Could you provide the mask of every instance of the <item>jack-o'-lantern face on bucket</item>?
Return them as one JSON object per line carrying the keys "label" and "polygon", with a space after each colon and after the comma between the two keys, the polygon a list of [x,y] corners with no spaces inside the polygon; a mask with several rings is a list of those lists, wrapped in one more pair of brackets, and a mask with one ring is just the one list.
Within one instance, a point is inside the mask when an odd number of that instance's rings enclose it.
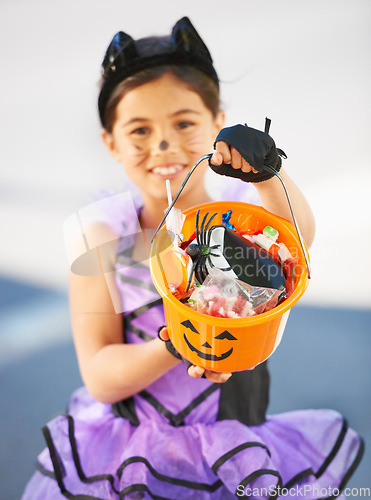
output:
{"label": "jack-o'-lantern face on bucket", "polygon": [[[290,309],[298,301],[305,291],[308,284],[308,276],[305,259],[295,229],[289,222],[274,215],[258,206],[235,202],[214,202],[187,209],[184,213],[186,217],[182,227],[183,243],[191,240],[195,231],[197,212],[200,208],[199,219],[200,230],[205,214],[223,214],[232,209],[237,216],[232,222],[248,236],[262,230],[268,225],[277,229],[281,241],[298,261],[292,279],[291,291],[287,298],[273,309],[263,313],[240,318],[236,317],[230,318],[208,315],[198,311],[183,299],[179,300],[169,287],[165,271],[168,261],[165,254],[173,247],[172,240],[164,246],[160,231],[153,240],[150,263],[153,281],[163,300],[164,311],[170,339],[176,350],[193,365],[217,372],[237,372],[251,369],[269,358],[281,342]],[[212,223],[217,225],[221,222],[216,216]],[[211,226],[207,229],[208,218],[203,229],[209,231]],[[165,250],[164,257],[160,254]]]}
{"label": "jack-o'-lantern face on bucket", "polygon": [[[200,335],[198,331],[190,321],[186,320],[180,324],[187,330],[183,335],[184,340],[189,349],[195,353],[201,358],[210,361],[221,361],[227,358],[232,354],[233,350],[233,346],[225,351],[220,355],[216,355],[211,352],[212,346],[206,341],[201,346],[204,350],[199,349],[195,347],[194,342]],[[225,340],[232,341],[238,340],[230,333],[226,330],[221,333],[215,337],[216,340],[221,341]],[[188,339],[192,337],[193,343]],[[194,332],[191,335],[190,332]]]}

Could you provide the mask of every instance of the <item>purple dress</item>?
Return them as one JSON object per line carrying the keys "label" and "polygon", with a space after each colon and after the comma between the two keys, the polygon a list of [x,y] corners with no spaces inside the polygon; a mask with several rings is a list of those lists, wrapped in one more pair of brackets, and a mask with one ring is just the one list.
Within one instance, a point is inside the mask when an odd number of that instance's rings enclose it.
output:
{"label": "purple dress", "polygon": [[[269,377],[265,362],[254,370],[235,374],[224,384],[214,384],[205,379],[194,379],[188,376],[184,364],[179,364],[139,394],[113,405],[102,404],[94,400],[84,387],[75,391],[70,400],[66,414],[56,417],[45,426],[43,431],[47,446],[38,458],[38,470],[27,485],[22,500],[56,500],[60,499],[95,500],[128,499],[225,500],[243,496],[258,499],[275,498],[276,493],[296,498],[315,499],[336,496],[345,485],[360,461],[363,449],[362,440],[346,423],[341,415],[331,410],[304,410],[266,416],[265,412],[268,404]],[[104,220],[108,216],[111,226],[121,237],[117,255],[116,282],[121,292],[126,343],[140,343],[149,341],[157,335],[157,328],[165,323],[161,299],[152,283],[148,267],[131,259],[131,252],[137,228],[133,205],[113,197],[106,200]]]}

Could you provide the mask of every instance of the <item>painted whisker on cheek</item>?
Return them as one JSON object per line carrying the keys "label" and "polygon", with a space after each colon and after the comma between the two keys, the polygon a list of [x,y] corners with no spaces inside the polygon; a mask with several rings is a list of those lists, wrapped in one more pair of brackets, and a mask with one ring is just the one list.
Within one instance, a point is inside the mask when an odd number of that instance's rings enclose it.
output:
{"label": "painted whisker on cheek", "polygon": [[141,167],[143,163],[147,160],[148,155],[147,155],[144,153],[140,153],[136,155],[135,156],[135,161],[134,168],[136,168]]}
{"label": "painted whisker on cheek", "polygon": [[188,145],[194,145],[203,144],[205,143],[205,139],[201,137],[190,137],[185,143]]}
{"label": "painted whisker on cheek", "polygon": [[[195,156],[195,161],[199,158],[205,154],[205,145],[203,144],[201,144],[199,148],[197,146],[199,145],[192,145],[192,150],[190,147],[189,149],[189,153]],[[212,147],[213,146],[210,146],[210,150]]]}
{"label": "painted whisker on cheek", "polygon": [[[199,157],[205,154],[205,141],[201,139],[195,139],[186,143],[186,147],[189,149],[190,153],[198,155]],[[212,147],[212,144],[211,143],[209,149],[213,148]]]}
{"label": "painted whisker on cheek", "polygon": [[139,169],[137,168],[142,168],[142,166],[144,162],[142,161],[138,162],[134,165],[134,168]]}

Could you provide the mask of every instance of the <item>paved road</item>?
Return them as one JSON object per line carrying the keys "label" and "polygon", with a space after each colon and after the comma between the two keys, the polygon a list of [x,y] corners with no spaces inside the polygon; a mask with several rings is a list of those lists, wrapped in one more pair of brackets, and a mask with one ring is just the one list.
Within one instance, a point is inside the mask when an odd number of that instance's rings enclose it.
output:
{"label": "paved road", "polygon": [[[7,321],[6,331],[0,326],[0,351],[2,355],[0,363],[0,500],[18,500],[27,478],[32,474],[36,457],[44,445],[40,430],[41,426],[58,413],[64,410],[71,392],[81,384],[68,323],[67,297],[59,292],[0,279],[0,316],[6,318],[10,310],[15,322]],[[303,307],[299,305],[292,310],[282,342],[270,361],[272,380],[271,402],[268,412],[273,413],[305,408],[333,408],[343,413],[351,424],[366,439],[366,456],[350,483],[352,487],[370,487],[371,454],[367,446],[371,441],[370,417],[371,413],[371,376],[369,367],[371,311],[347,309]],[[18,317],[33,309],[32,328],[26,323],[20,324]],[[27,344],[27,350],[21,345],[9,344],[9,331],[20,339],[24,339]],[[45,339],[45,346],[41,345],[35,333],[32,341],[29,337],[30,332],[38,332],[39,337]],[[59,333],[54,340],[50,337],[50,330]],[[64,330],[63,336],[60,331],[62,326]]]}

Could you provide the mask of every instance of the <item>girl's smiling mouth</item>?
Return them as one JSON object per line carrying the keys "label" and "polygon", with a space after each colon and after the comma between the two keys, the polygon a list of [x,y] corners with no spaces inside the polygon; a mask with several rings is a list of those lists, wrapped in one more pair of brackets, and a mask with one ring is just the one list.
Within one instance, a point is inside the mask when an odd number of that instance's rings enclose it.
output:
{"label": "girl's smiling mouth", "polygon": [[149,170],[150,173],[154,175],[163,179],[172,179],[176,177],[181,172],[186,168],[186,165],[182,164],[174,163],[169,164],[159,165],[158,165]]}

